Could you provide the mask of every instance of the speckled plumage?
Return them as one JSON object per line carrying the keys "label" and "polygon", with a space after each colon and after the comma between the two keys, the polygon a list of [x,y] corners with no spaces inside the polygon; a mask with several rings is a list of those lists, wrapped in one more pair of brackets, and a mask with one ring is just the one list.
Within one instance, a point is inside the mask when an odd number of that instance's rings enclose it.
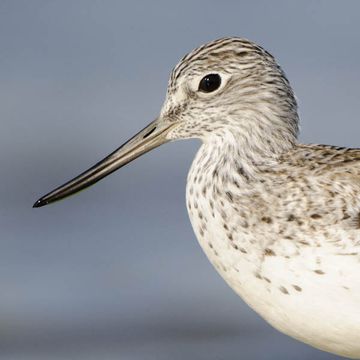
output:
{"label": "speckled plumage", "polygon": [[321,145],[304,145],[297,142],[298,122],[297,103],[289,83],[273,56],[256,44],[240,38],[224,38],[205,44],[186,55],[174,69],[170,78],[166,98],[159,117],[127,142],[88,170],[42,197],[33,206],[40,207],[73,194],[96,182],[146,152],[168,141],[189,138],[200,138],[202,144],[189,172],[187,186],[187,207],[195,233],[208,258],[228,284],[259,314],[277,329],[314,347],[340,355],[360,359],[360,149],[350,149]]}
{"label": "speckled plumage", "polygon": [[[161,116],[176,118],[180,125],[167,135],[172,139],[196,137],[204,141],[190,169],[187,187],[187,207],[195,233],[208,258],[228,284],[257,312],[277,329],[315,347],[347,357],[360,358],[360,150],[320,145],[304,145],[297,142],[298,119],[296,101],[286,77],[271,55],[255,44],[239,38],[225,38],[205,45],[188,54],[175,68],[170,79],[167,96]],[[208,73],[219,73],[225,81],[217,92],[208,94],[200,94],[195,90],[199,80]]]}

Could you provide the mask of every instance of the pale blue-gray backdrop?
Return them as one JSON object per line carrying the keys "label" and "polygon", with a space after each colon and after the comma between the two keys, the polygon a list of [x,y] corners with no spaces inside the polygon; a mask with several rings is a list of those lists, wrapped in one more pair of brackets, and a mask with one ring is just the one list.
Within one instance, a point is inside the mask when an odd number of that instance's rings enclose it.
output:
{"label": "pale blue-gray backdrop", "polygon": [[123,142],[157,115],[163,100],[170,70],[185,53],[201,43],[223,36],[236,35],[255,40],[275,55],[285,70],[299,99],[303,141],[359,146],[360,23],[359,19],[360,5],[358,1],[107,1],[36,1],[0,0],[0,155],[1,173],[0,196],[0,359],[222,359],[336,359],[276,332],[243,303],[213,270],[198,245],[188,220],[184,202],[184,191],[187,171],[199,144],[195,141],[173,143],[153,151],[79,195],[45,208],[31,209],[32,204],[37,198],[91,165]]}

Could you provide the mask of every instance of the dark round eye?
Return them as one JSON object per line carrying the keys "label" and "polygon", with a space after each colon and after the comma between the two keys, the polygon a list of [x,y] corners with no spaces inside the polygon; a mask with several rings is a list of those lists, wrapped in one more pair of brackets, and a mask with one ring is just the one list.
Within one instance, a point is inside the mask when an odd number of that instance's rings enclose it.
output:
{"label": "dark round eye", "polygon": [[205,76],[204,76],[201,81],[200,81],[198,90],[207,93],[212,92],[216,90],[220,87],[221,83],[221,77],[217,74],[209,74]]}

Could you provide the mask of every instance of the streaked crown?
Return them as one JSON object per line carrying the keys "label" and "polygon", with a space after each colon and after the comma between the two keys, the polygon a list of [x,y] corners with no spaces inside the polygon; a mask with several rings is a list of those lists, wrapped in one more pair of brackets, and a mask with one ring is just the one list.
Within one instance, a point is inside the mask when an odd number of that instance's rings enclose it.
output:
{"label": "streaked crown", "polygon": [[206,44],[195,49],[184,57],[172,71],[168,86],[166,99],[162,111],[162,116],[182,123],[168,135],[174,138],[183,138],[198,137],[204,139],[213,136],[234,136],[241,142],[256,142],[259,146],[266,143],[271,147],[270,151],[289,146],[296,141],[298,129],[298,122],[297,105],[294,94],[284,73],[271,54],[256,44],[244,39],[233,37],[219,39]]}

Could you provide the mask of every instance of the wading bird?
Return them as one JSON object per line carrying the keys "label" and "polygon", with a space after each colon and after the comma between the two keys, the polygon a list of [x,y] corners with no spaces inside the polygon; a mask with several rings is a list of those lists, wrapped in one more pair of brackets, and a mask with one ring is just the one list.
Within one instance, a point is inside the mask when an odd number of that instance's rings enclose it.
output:
{"label": "wading bird", "polygon": [[70,195],[94,183],[148,151],[166,142],[179,139],[198,138],[202,143],[189,172],[186,191],[187,207],[195,233],[204,252],[225,281],[241,296],[243,300],[275,328],[297,339],[320,349],[351,358],[360,358],[360,150],[323,145],[305,145],[298,142],[298,120],[297,103],[286,76],[272,55],[254,43],[240,38],[224,38],[206,44],[187,54],[172,71],[165,101],[158,118],[123,145],[87,171],[38,200],[33,207],[40,207]]}

